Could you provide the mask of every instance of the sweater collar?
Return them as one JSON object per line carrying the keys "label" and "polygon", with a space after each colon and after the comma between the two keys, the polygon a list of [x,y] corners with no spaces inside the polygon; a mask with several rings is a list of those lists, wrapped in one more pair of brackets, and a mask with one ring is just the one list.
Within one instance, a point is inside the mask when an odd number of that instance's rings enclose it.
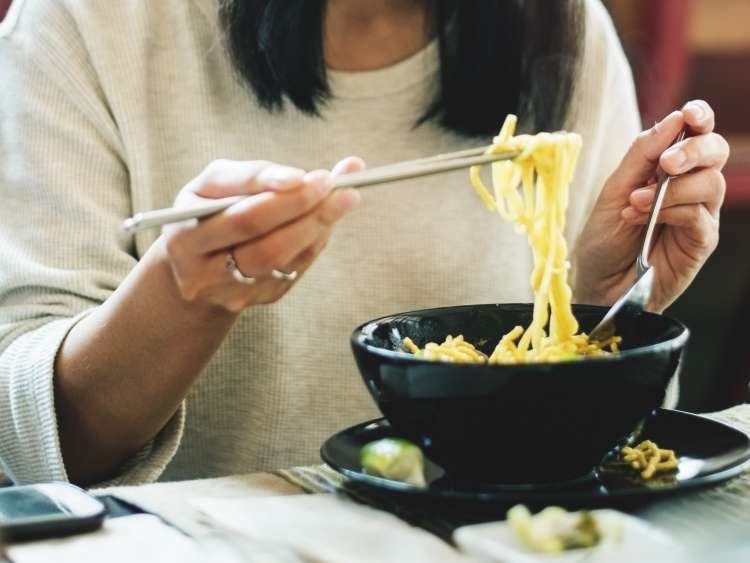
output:
{"label": "sweater collar", "polygon": [[[399,62],[376,70],[352,72],[327,69],[327,77],[332,95],[339,98],[367,98],[378,97],[397,93],[424,82],[436,73],[439,67],[439,49],[437,39],[433,39],[430,43],[418,52]],[[218,0],[192,0],[208,20],[217,36],[221,33],[218,17]]]}

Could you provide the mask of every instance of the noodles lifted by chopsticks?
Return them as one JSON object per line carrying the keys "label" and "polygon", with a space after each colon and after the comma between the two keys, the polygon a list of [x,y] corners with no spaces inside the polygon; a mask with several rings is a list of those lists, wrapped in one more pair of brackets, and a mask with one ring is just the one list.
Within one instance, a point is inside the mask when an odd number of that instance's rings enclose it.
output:
{"label": "noodles lifted by chopsticks", "polygon": [[428,343],[422,351],[413,344],[408,349],[420,357],[445,361],[470,361],[484,363],[546,362],[608,353],[606,347],[616,353],[621,338],[614,337],[604,342],[589,341],[587,335],[578,333],[579,325],[572,312],[571,302],[572,292],[568,282],[567,248],[564,236],[565,216],[569,199],[569,186],[573,178],[582,143],[579,134],[563,132],[514,136],[518,117],[509,114],[502,128],[487,153],[521,152],[514,160],[492,162],[492,193],[482,182],[480,165],[470,169],[471,183],[488,208],[507,220],[514,222],[519,233],[526,233],[533,252],[534,266],[530,281],[534,295],[533,319],[528,327],[517,326],[502,338],[489,358],[477,351],[464,349],[467,344],[461,336],[448,338],[443,344]]}

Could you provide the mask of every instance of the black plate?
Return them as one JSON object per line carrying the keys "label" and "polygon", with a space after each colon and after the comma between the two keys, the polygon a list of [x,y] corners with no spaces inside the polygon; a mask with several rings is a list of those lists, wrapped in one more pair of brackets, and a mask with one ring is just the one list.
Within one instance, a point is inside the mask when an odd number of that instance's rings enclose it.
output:
{"label": "black plate", "polygon": [[[500,505],[523,503],[533,507],[554,504],[571,508],[585,506],[619,506],[636,504],[662,496],[712,485],[739,475],[748,465],[750,458],[750,436],[727,425],[696,415],[680,411],[658,409],[646,422],[636,440],[651,439],[664,448],[674,449],[679,457],[679,470],[671,475],[644,481],[632,472],[618,467],[613,462],[617,453],[610,453],[594,474],[580,481],[538,486],[495,483],[479,483],[455,479],[435,463],[427,459],[426,476],[429,486],[424,489],[366,474],[362,470],[359,459],[360,448],[373,440],[397,436],[386,419],[379,419],[357,425],[337,433],[326,441],[320,451],[325,462],[348,478],[350,487],[392,496],[396,495],[403,501],[451,502]],[[498,444],[487,447],[502,447]]]}

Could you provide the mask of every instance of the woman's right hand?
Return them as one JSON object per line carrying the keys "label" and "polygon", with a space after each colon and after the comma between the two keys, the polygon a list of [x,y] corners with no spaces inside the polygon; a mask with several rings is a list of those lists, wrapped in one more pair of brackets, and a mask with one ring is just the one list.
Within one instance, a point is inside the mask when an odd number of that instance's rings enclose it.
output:
{"label": "woman's right hand", "polygon": [[[250,195],[247,199],[207,219],[168,226],[164,230],[167,254],[180,294],[188,302],[219,306],[235,314],[249,306],[274,302],[284,295],[295,282],[272,277],[272,271],[296,272],[301,276],[325,247],[335,223],[360,203],[359,193],[352,189],[332,191],[331,176],[363,170],[364,164],[359,158],[351,157],[340,161],[331,172],[319,170],[306,173],[301,170],[263,161],[215,161],[180,191],[174,206],[187,207],[205,200],[240,195]],[[230,253],[242,275],[258,280],[250,286],[236,281],[227,266]]]}

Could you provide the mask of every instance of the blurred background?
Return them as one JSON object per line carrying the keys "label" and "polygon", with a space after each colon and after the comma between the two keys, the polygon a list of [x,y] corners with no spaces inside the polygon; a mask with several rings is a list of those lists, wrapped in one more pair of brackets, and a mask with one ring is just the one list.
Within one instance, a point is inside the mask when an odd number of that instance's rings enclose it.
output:
{"label": "blurred background", "polygon": [[[750,318],[750,134],[750,18],[750,0],[603,0],[612,14],[634,69],[644,124],[648,125],[690,99],[701,98],[710,102],[717,112],[717,129],[730,140],[733,154],[726,170],[728,186],[721,227],[721,241],[718,249],[689,290],[667,313],[688,324],[693,334],[686,361],[682,373],[680,409],[701,412],[716,410],[748,400],[748,383],[750,379],[750,340],[746,337],[745,319]],[[11,1],[0,0],[0,20]]]}

